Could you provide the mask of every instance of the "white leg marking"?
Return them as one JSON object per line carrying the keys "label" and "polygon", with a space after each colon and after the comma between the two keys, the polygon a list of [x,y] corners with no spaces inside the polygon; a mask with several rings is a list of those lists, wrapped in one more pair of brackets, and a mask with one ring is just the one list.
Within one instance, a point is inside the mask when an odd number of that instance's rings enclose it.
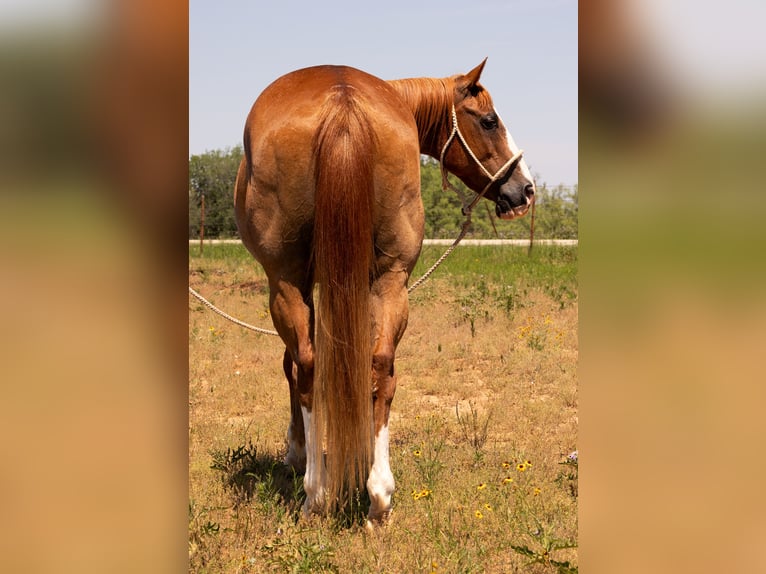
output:
{"label": "white leg marking", "polygon": [[303,508],[304,514],[309,515],[314,512],[321,510],[324,500],[324,489],[321,483],[323,474],[319,465],[323,464],[323,460],[316,461],[314,445],[315,438],[311,431],[311,419],[312,415],[305,407],[301,407],[303,418],[306,437],[305,443],[306,459],[306,472],[304,476],[304,490],[306,494],[306,500]]}
{"label": "white leg marking", "polygon": [[283,462],[287,465],[293,468],[298,472],[302,472],[305,471],[306,465],[306,459],[305,436],[304,439],[304,444],[300,445],[293,434],[293,424],[291,423],[288,428],[287,436],[288,440],[288,451]]}
{"label": "white leg marking", "polygon": [[391,498],[395,488],[395,481],[389,465],[389,430],[387,424],[380,429],[375,439],[373,465],[367,481],[367,488],[371,503],[369,514],[369,519],[378,521],[386,519],[391,509]]}

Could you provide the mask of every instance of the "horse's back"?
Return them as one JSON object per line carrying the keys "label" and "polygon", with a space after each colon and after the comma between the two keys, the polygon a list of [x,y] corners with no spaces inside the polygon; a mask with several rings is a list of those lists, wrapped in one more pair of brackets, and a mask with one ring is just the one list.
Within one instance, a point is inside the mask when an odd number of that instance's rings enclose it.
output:
{"label": "horse's back", "polygon": [[255,102],[247,120],[244,137],[246,153],[253,162],[252,168],[257,172],[295,167],[294,172],[306,171],[312,158],[314,139],[323,117],[323,110],[337,100],[337,94],[342,93],[362,110],[377,137],[379,160],[383,161],[388,148],[407,143],[413,152],[418,155],[417,130],[412,113],[388,83],[363,71],[349,67],[328,65],[301,69],[283,76],[268,86]]}
{"label": "horse's back", "polygon": [[313,220],[314,196],[314,168],[316,136],[327,110],[341,94],[363,113],[373,133],[374,147],[371,153],[375,178],[375,205],[400,205],[402,201],[398,194],[419,195],[419,150],[417,128],[412,114],[387,82],[357,69],[341,66],[319,66],[294,71],[276,80],[258,97],[247,118],[244,136],[245,158],[241,167],[236,194],[237,219],[244,242],[258,259],[282,258],[286,240],[296,248],[306,243]]}
{"label": "horse's back", "polygon": [[[402,122],[414,121],[396,92],[387,82],[363,71],[347,66],[322,65],[293,71],[277,79],[265,89],[256,101],[248,118],[248,124],[271,120],[268,116],[260,117],[261,113],[267,114],[276,113],[281,116],[277,121],[288,119],[301,119],[310,121],[318,117],[318,111],[323,101],[330,97],[334,89],[343,88],[354,90],[354,97],[363,99],[373,112],[398,115]],[[246,138],[248,130],[246,126]]]}

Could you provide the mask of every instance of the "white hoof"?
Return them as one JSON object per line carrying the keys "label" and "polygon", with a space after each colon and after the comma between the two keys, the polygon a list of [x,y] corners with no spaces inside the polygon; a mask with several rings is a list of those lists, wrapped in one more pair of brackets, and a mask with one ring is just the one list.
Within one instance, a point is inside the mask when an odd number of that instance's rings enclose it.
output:
{"label": "white hoof", "polygon": [[381,528],[389,526],[392,522],[391,512],[390,510],[385,512],[378,518],[369,516],[365,524],[365,529],[370,533],[379,531]]}

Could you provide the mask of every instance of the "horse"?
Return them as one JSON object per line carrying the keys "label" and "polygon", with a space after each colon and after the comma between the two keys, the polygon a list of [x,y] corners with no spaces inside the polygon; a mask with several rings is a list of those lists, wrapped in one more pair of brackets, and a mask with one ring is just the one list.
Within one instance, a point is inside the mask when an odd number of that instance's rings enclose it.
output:
{"label": "horse", "polygon": [[354,500],[365,485],[369,497],[368,526],[388,523],[395,483],[389,464],[389,415],[396,388],[395,354],[408,322],[408,281],[420,254],[424,231],[424,210],[420,193],[420,154],[440,159],[443,167],[475,191],[494,203],[497,216],[505,220],[525,215],[536,191],[528,168],[495,107],[488,91],[478,82],[487,58],[469,72],[444,78],[415,78],[385,81],[353,67],[325,65],[296,70],[277,79],[260,94],[247,116],[243,139],[244,154],[237,173],[234,195],[236,220],[241,240],[265,271],[268,279],[270,311],[275,328],[285,345],[283,368],[289,386],[291,417],[288,429],[285,463],[304,474],[304,515],[326,514]]}

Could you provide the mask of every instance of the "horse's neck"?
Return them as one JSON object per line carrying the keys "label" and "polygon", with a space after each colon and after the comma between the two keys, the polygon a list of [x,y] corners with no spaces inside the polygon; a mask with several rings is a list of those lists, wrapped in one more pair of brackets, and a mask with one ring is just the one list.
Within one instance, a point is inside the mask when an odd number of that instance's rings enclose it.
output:
{"label": "horse's neck", "polygon": [[432,78],[413,78],[409,79],[395,80],[388,82],[399,94],[412,112],[417,125],[421,152],[438,159],[443,145],[446,140],[450,126],[450,118],[454,89],[451,78],[436,79]]}

